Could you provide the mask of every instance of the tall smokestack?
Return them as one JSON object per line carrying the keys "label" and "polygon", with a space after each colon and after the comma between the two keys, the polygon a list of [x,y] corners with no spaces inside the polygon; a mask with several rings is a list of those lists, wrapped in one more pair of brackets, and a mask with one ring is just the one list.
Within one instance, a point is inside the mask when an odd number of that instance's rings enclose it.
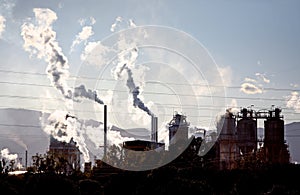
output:
{"label": "tall smokestack", "polygon": [[28,151],[26,149],[25,154],[25,167],[27,171],[27,163]]}
{"label": "tall smokestack", "polygon": [[107,147],[107,105],[104,105],[104,157],[106,157]]}
{"label": "tall smokestack", "polygon": [[158,125],[158,118],[153,115],[151,117],[151,141],[156,142],[158,141],[158,131],[157,133]]}

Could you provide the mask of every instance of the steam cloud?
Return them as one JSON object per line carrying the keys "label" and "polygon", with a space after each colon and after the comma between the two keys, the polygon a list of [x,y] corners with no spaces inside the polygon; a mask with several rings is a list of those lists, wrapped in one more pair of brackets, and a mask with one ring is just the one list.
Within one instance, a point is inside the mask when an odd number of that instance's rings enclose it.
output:
{"label": "steam cloud", "polygon": [[[84,86],[80,86],[75,88],[74,93],[68,85],[66,81],[69,75],[69,66],[67,58],[63,53],[56,40],[56,32],[52,28],[52,24],[57,18],[56,13],[49,9],[36,8],[33,9],[36,19],[37,25],[30,23],[23,23],[21,30],[21,34],[24,40],[24,44],[23,46],[26,51],[30,52],[31,55],[37,55],[38,58],[43,58],[48,64],[46,72],[52,83],[60,92],[65,98],[70,99],[77,97],[82,97],[90,99],[96,101],[97,103],[104,104],[97,96],[96,91],[86,90]],[[87,34],[84,33],[78,37],[81,40],[87,39],[92,32],[90,28],[89,29]]]}
{"label": "steam cloud", "polygon": [[1,158],[4,158],[6,160],[10,160],[8,161],[15,160],[19,157],[18,156],[17,154],[10,154],[9,150],[7,149],[9,148],[3,148],[5,149],[1,150]]}
{"label": "steam cloud", "polygon": [[46,72],[47,72],[52,84],[58,89],[65,98],[71,98],[71,90],[68,86],[66,82],[66,78],[68,77],[68,70],[69,66],[68,63],[67,58],[63,55],[62,50],[59,46],[56,40],[56,34],[52,28],[52,24],[57,18],[56,13],[48,9],[35,8],[33,9],[37,23],[36,27],[33,23],[24,23],[21,28],[21,34],[24,40],[24,44],[23,46],[25,50],[31,53],[31,55],[35,54],[39,59],[43,58],[48,64]]}
{"label": "steam cloud", "polygon": [[85,142],[85,139],[82,131],[80,131],[81,127],[81,126],[80,122],[76,118],[69,115],[64,111],[55,111],[48,117],[47,122],[45,125],[44,131],[48,134],[53,136],[53,137],[59,141],[69,143],[72,137],[74,140],[78,145],[80,151],[82,152],[83,156],[85,162],[88,162],[90,160],[89,151]]}
{"label": "steam cloud", "polygon": [[[67,57],[63,53],[56,39],[56,33],[52,28],[53,23],[57,18],[56,13],[49,9],[37,8],[32,10],[35,14],[36,24],[27,22],[22,25],[21,32],[24,42],[23,48],[31,54],[29,55],[35,55],[40,59],[44,59],[48,65],[46,71],[53,86],[67,99],[73,99],[79,101],[73,98],[86,98],[94,101],[103,105],[103,101],[99,99],[96,92],[86,88],[83,84],[73,90],[68,86],[67,81],[69,74],[69,66]],[[80,150],[83,154],[85,162],[89,160],[89,153],[82,133],[75,118],[69,117],[62,121],[55,117],[58,113],[54,112],[49,118],[50,124],[47,124],[44,130],[58,140],[69,142],[72,137],[77,143]],[[84,28],[83,32],[78,37],[78,42],[88,38],[92,33],[92,28]],[[61,117],[65,119],[65,116]]]}
{"label": "steam cloud", "polygon": [[88,38],[94,34],[93,29],[92,31],[92,26],[85,26],[81,29],[83,30],[77,35],[75,40],[73,42],[71,47],[70,52],[73,52],[74,51],[74,47],[82,42],[87,40]]}
{"label": "steam cloud", "polygon": [[[118,65],[115,70],[115,76],[116,78],[120,78],[122,74],[122,73],[125,69],[127,72],[127,79],[126,84],[129,90],[132,95],[133,99],[133,106],[136,107],[137,107],[144,111],[149,115],[152,116],[154,115],[150,110],[143,102],[139,97],[140,91],[138,86],[136,86],[135,82],[134,82],[132,70],[131,71],[130,66],[134,66],[136,59],[138,55],[138,51],[135,47],[132,51],[131,49],[130,55],[127,57],[130,59],[126,59],[126,56],[122,55],[118,57],[120,61]],[[124,63],[122,66],[120,65],[123,63]]]}

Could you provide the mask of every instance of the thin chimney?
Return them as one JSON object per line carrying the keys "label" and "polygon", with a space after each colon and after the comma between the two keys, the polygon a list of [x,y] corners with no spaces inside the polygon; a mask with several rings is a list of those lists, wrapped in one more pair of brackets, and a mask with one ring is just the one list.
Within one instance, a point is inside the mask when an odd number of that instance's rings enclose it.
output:
{"label": "thin chimney", "polygon": [[158,118],[154,116],[151,116],[151,141],[156,142],[158,142],[158,131],[157,133],[158,125]]}
{"label": "thin chimney", "polygon": [[25,154],[25,167],[27,170],[27,163],[28,151],[26,149]]}
{"label": "thin chimney", "polygon": [[104,105],[104,157],[106,157],[107,149],[107,105]]}

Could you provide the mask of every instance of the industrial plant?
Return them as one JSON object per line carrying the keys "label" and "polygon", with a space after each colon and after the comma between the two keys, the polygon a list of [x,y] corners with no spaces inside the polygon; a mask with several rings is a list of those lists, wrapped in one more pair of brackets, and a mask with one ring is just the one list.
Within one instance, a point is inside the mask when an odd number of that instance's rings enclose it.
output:
{"label": "industrial plant", "polygon": [[[203,166],[221,170],[224,169],[235,169],[240,168],[246,163],[270,165],[279,164],[286,164],[290,163],[290,156],[284,134],[284,121],[281,113],[281,109],[273,107],[270,109],[265,109],[256,111],[252,108],[241,108],[239,112],[234,113],[229,109],[221,116],[216,125],[216,132],[209,134],[202,128],[201,136],[195,135],[188,137],[189,127],[189,123],[186,116],[181,114],[175,113],[168,125],[169,133],[169,145],[167,150],[165,143],[158,142],[158,119],[155,115],[151,117],[151,140],[136,140],[123,142],[123,149],[137,151],[160,151],[167,153],[178,147],[180,143],[190,143],[185,149],[192,147],[197,148],[194,152],[200,154],[202,150],[209,150],[202,157],[201,155]],[[263,138],[258,138],[258,120],[264,120],[264,127]],[[188,141],[197,138],[197,142]],[[104,113],[105,118],[108,116]],[[107,150],[105,145],[105,151]]]}
{"label": "industrial plant", "polygon": [[[218,169],[234,169],[239,167],[243,163],[251,161],[254,165],[259,163],[272,165],[277,164],[288,164],[290,161],[290,155],[288,150],[288,146],[285,141],[284,130],[284,122],[283,117],[281,114],[281,109],[272,107],[270,110],[260,110],[256,111],[251,108],[242,108],[239,112],[235,114],[228,109],[227,108],[226,112],[217,123],[217,130],[219,135],[215,142],[214,146],[212,148],[208,153],[206,159]],[[257,126],[258,120],[264,120],[264,139],[258,139],[258,135]]]}
{"label": "industrial plant", "polygon": [[[159,118],[153,114],[151,117],[151,123],[150,140],[146,139],[139,139],[128,141],[124,141],[121,147],[121,160],[131,151],[152,151],[166,156],[177,150],[181,153],[186,152],[194,153],[194,155],[186,155],[184,158],[196,157],[203,159],[197,162],[199,166],[221,170],[228,170],[240,168],[249,163],[256,166],[260,164],[269,165],[277,164],[282,165],[290,163],[290,155],[287,144],[285,140],[285,133],[283,116],[280,108],[271,107],[273,108],[254,111],[253,107],[242,108],[237,112],[232,112],[231,109],[227,109],[224,114],[220,116],[216,124],[216,131],[209,131],[200,128],[191,136],[189,136],[190,123],[188,121],[187,116],[178,113],[174,113],[173,117],[168,124],[168,145],[162,142],[158,142],[158,122]],[[65,159],[67,167],[65,171],[69,173],[80,170],[81,165],[80,158],[81,152],[73,139],[68,143],[59,141],[51,136],[48,154],[57,160],[61,158]],[[95,159],[95,166],[90,162],[84,162],[84,170],[89,173],[94,169],[100,172],[102,168],[109,169],[111,165],[107,161],[107,155],[112,155],[109,151],[111,146],[107,146],[107,135],[110,131],[107,131],[107,106],[104,104],[104,134],[103,159]],[[263,119],[264,125],[264,133],[260,132],[260,137],[258,134],[258,121]],[[27,150],[26,152],[26,160],[27,158]]]}

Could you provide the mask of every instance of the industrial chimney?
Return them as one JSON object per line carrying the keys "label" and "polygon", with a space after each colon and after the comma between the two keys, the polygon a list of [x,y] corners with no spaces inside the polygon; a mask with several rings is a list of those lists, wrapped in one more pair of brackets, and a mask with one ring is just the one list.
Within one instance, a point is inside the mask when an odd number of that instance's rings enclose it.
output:
{"label": "industrial chimney", "polygon": [[107,149],[107,105],[104,105],[104,157],[106,157]]}
{"label": "industrial chimney", "polygon": [[157,144],[158,140],[158,131],[157,133],[158,129],[158,118],[156,116],[152,115],[151,118],[151,140],[152,142],[156,142]]}

